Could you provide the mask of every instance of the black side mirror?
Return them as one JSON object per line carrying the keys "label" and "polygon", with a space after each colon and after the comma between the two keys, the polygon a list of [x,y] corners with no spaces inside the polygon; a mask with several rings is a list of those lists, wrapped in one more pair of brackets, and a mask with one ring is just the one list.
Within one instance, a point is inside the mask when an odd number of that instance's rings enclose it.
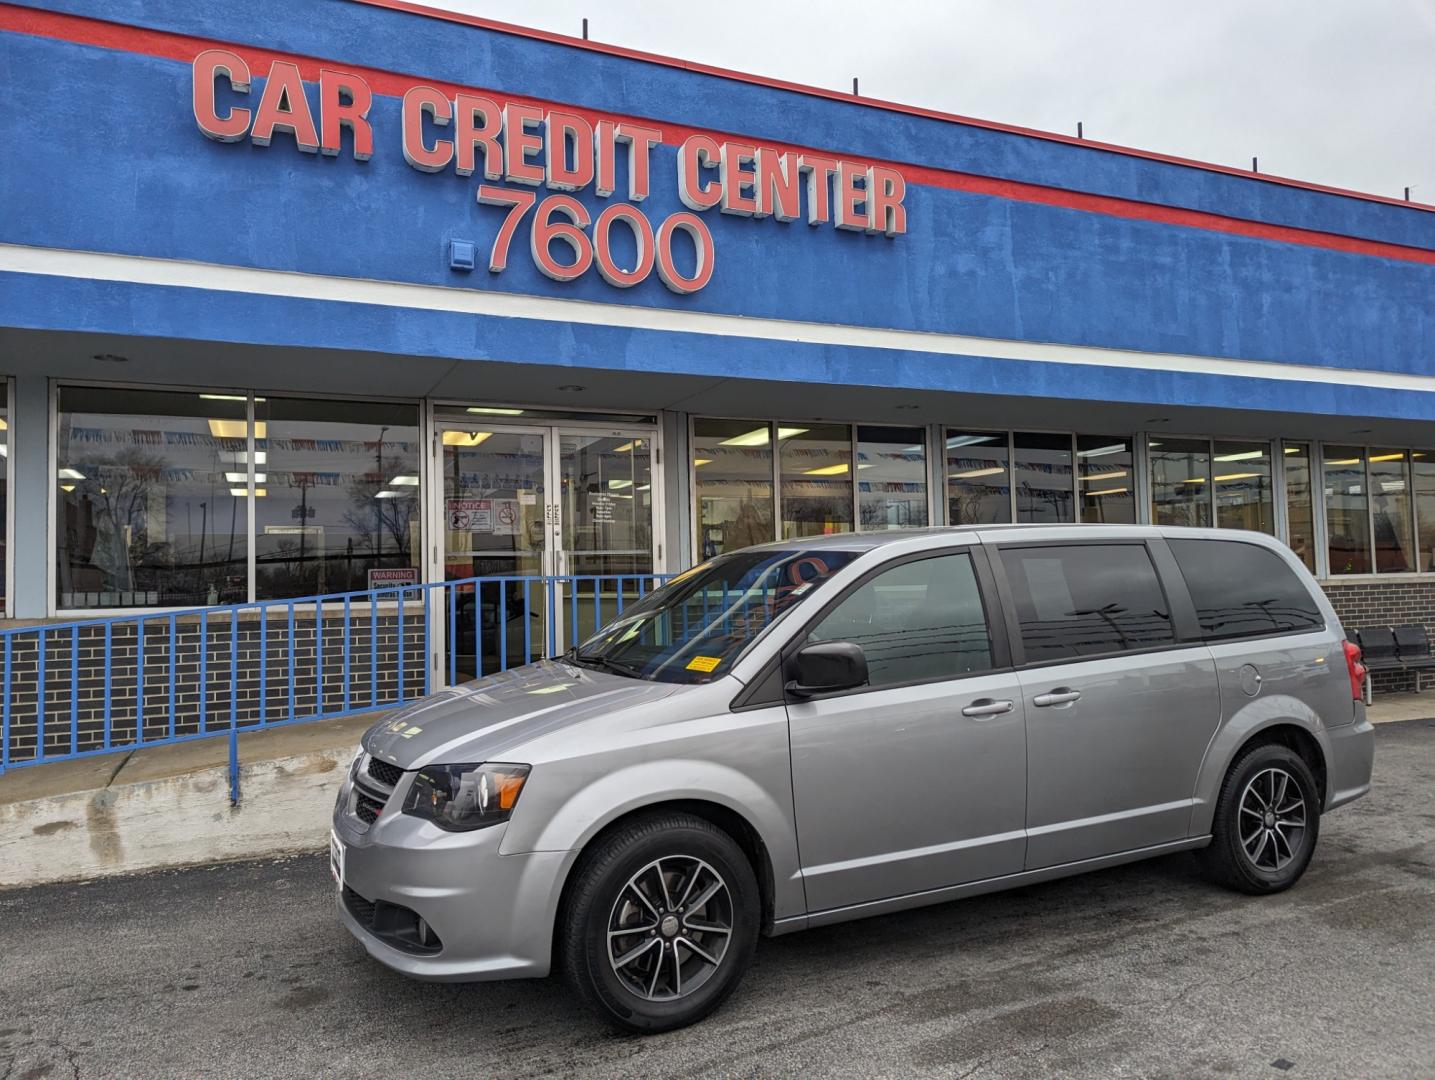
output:
{"label": "black side mirror", "polygon": [[865,686],[868,681],[868,670],[866,658],[861,646],[851,642],[836,641],[807,644],[791,658],[788,667],[790,678],[784,687],[789,693],[799,697],[807,697]]}

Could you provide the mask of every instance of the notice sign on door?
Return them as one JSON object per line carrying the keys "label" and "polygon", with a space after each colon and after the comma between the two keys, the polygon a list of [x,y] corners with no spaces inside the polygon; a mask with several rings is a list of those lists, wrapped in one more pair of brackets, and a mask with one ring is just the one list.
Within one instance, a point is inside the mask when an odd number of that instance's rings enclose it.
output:
{"label": "notice sign on door", "polygon": [[492,531],[493,499],[450,499],[446,501],[450,529],[458,531]]}
{"label": "notice sign on door", "polygon": [[447,499],[447,511],[450,529],[454,531],[500,535],[518,535],[520,519],[519,501],[515,499],[499,498],[495,499]]}

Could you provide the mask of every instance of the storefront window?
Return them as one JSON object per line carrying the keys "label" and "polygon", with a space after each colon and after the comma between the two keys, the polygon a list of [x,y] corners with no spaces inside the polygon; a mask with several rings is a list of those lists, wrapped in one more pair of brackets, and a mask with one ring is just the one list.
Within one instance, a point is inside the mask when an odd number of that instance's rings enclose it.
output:
{"label": "storefront window", "polygon": [[59,393],[57,429],[57,512],[58,604],[60,608],[203,605],[247,600],[247,404],[244,396],[64,386]]}
{"label": "storefront window", "polygon": [[[694,497],[697,504],[698,552],[701,559],[775,539],[772,446],[772,427],[771,423],[739,420],[694,419],[693,426]],[[798,434],[802,428],[783,427],[783,433]]]}
{"label": "storefront window", "polygon": [[1372,515],[1372,532],[1376,573],[1413,572],[1416,566],[1407,453],[1401,450],[1377,449],[1370,450],[1368,462]]}
{"label": "storefront window", "polygon": [[1214,445],[1213,465],[1216,509],[1216,525],[1221,528],[1240,529],[1274,534],[1274,500],[1271,473],[1270,444],[1266,442],[1231,442],[1217,441]]}
{"label": "storefront window", "polygon": [[1428,572],[1435,568],[1435,451],[1418,451],[1411,452],[1413,489],[1417,532],[1417,567],[1420,572]]}
{"label": "storefront window", "polygon": [[948,511],[948,523],[954,525],[1010,523],[1012,511],[1008,448],[1008,436],[1004,433],[976,433],[948,431],[945,441]]}
{"label": "storefront window", "polygon": [[1364,449],[1359,447],[1324,445],[1323,450],[1323,481],[1327,518],[1329,570],[1332,575],[1369,573],[1371,568],[1370,549],[1370,525]]}
{"label": "storefront window", "polygon": [[1313,573],[1316,569],[1315,552],[1314,507],[1312,494],[1310,448],[1308,444],[1287,443],[1283,447],[1287,520],[1287,542],[1292,550]]}
{"label": "storefront window", "polygon": [[1137,522],[1132,441],[1128,438],[1104,436],[1078,436],[1076,450],[1081,521],[1110,524],[1129,524]]}
{"label": "storefront window", "polygon": [[1071,435],[1067,434],[1017,433],[1013,436],[1016,501],[1016,520],[1020,523],[1068,523],[1074,521],[1074,503]]}
{"label": "storefront window", "polygon": [[[417,408],[412,405],[258,397],[255,402],[256,437],[255,513],[256,595],[259,600],[368,589],[370,569],[412,569],[417,580],[421,548],[418,537],[421,505]],[[242,492],[245,481],[242,459],[229,477]]]}
{"label": "storefront window", "polygon": [[919,527],[928,525],[926,442],[925,429],[858,426],[857,431],[857,477],[859,508],[859,528],[868,531],[907,527]]}
{"label": "storefront window", "polygon": [[8,544],[8,387],[8,380],[0,380],[0,426],[0,612],[8,613],[8,597],[6,593]]}
{"label": "storefront window", "polygon": [[847,425],[815,425],[804,429],[787,428],[779,430],[781,483],[782,539],[788,539],[853,531],[853,491],[851,430]]}
{"label": "storefront window", "polygon": [[1210,491],[1211,465],[1209,445],[1206,440],[1163,438],[1149,441],[1151,481],[1152,523],[1159,525],[1190,526],[1209,526],[1211,522],[1211,498]]}

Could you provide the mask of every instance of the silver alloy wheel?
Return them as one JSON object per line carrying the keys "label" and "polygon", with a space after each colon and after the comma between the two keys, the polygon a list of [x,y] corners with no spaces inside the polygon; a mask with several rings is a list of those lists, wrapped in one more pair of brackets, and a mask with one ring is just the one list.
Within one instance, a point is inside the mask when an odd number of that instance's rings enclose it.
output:
{"label": "silver alloy wheel", "polygon": [[648,1001],[676,1000],[694,992],[709,980],[723,960],[732,934],[734,914],[732,899],[726,883],[711,865],[693,856],[677,855],[656,859],[635,873],[619,892],[608,921],[607,937],[610,966],[621,982],[636,995]]}
{"label": "silver alloy wheel", "polygon": [[1253,866],[1262,871],[1281,871],[1292,861],[1301,844],[1306,826],[1306,802],[1298,781],[1283,768],[1272,766],[1257,773],[1246,785],[1239,804],[1239,833],[1243,849]]}

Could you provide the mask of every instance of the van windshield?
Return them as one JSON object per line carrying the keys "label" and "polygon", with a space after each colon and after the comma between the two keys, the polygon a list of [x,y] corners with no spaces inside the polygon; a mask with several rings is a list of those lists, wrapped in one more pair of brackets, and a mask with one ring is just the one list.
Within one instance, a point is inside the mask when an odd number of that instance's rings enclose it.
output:
{"label": "van windshield", "polygon": [[719,557],[680,574],[635,604],[565,657],[570,663],[637,678],[680,683],[706,682],[725,674],[765,627],[818,589],[820,585],[857,556],[857,551],[746,549]]}

